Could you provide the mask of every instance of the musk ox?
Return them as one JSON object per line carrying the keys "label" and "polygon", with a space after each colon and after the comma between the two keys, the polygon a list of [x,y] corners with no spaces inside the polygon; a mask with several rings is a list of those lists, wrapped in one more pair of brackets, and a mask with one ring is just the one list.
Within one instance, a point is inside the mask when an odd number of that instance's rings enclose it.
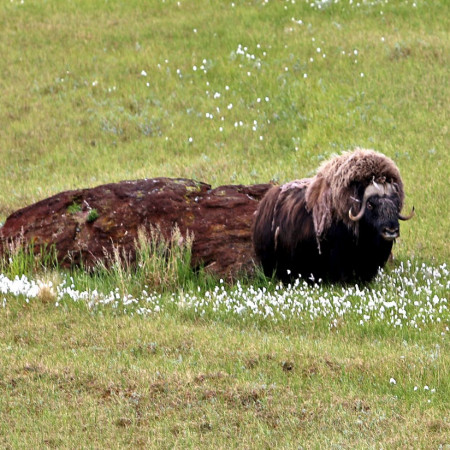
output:
{"label": "musk ox", "polygon": [[275,275],[286,283],[301,274],[302,278],[335,282],[370,281],[385,264],[390,255],[393,243],[399,235],[399,220],[409,220],[414,214],[414,208],[409,216],[403,216],[400,212],[403,206],[404,196],[403,183],[398,169],[393,161],[381,153],[359,148],[352,152],[346,152],[323,163],[314,177],[293,181],[281,186],[274,186],[267,193],[257,209],[253,226],[253,243],[256,254],[267,276]]}

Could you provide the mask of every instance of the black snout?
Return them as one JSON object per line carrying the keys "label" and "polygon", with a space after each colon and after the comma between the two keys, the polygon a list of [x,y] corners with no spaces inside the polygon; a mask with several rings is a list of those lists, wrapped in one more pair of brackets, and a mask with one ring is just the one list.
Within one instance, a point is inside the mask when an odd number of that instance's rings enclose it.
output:
{"label": "black snout", "polygon": [[382,231],[382,236],[385,240],[390,241],[392,241],[399,237],[399,227],[397,226],[393,227],[384,227]]}

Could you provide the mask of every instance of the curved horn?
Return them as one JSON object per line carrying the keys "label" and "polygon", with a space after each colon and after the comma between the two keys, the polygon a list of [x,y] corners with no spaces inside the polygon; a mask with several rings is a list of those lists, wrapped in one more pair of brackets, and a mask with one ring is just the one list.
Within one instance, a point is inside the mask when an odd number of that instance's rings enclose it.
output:
{"label": "curved horn", "polygon": [[415,212],[415,208],[413,207],[410,214],[407,216],[405,216],[401,214],[398,215],[398,218],[403,221],[405,221],[410,220],[413,216],[414,218]]}
{"label": "curved horn", "polygon": [[359,212],[356,216],[353,216],[352,212],[352,208],[349,209],[349,218],[353,221],[359,221],[362,217],[364,215],[366,203],[364,201]]}
{"label": "curved horn", "polygon": [[349,213],[349,218],[353,221],[359,221],[363,216],[366,208],[366,204],[369,197],[376,194],[380,195],[380,191],[385,192],[385,186],[381,187],[381,186],[373,182],[373,183],[366,187],[363,197],[362,202],[361,208],[358,214],[355,217],[352,213],[352,208],[350,208]]}

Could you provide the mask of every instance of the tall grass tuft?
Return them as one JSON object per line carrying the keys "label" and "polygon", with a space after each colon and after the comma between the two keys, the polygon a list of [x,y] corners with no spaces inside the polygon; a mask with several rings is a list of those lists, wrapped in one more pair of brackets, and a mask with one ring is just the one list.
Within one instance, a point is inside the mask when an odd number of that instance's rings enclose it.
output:
{"label": "tall grass tuft", "polygon": [[[144,292],[166,293],[182,290],[195,290],[203,292],[217,285],[218,279],[205,271],[204,267],[192,268],[192,256],[193,234],[188,233],[184,236],[178,227],[174,227],[168,236],[163,233],[159,227],[152,226],[149,231],[141,228],[135,241],[135,253],[127,253],[117,246],[98,263],[93,270],[88,270],[83,265],[70,270],[70,278],[77,289],[88,292],[105,292],[117,291],[124,298],[128,296],[139,296]],[[38,251],[35,245],[17,241],[9,245],[0,259],[0,273],[11,279],[25,277],[40,280],[62,276],[64,272],[58,263],[56,248],[52,246],[41,245]]]}
{"label": "tall grass tuft", "polygon": [[147,285],[156,290],[173,290],[188,283],[193,278],[193,271],[191,267],[193,236],[190,232],[183,236],[177,226],[173,229],[169,238],[165,238],[160,229],[156,227],[152,227],[149,233],[142,229],[138,230],[138,236],[136,244],[136,276],[142,280]]}
{"label": "tall grass tuft", "polygon": [[118,289],[122,296],[131,295],[138,295],[144,292],[167,292],[199,286],[203,289],[211,287],[216,281],[213,276],[206,273],[203,268],[195,269],[191,266],[192,254],[193,235],[188,233],[184,236],[176,225],[168,236],[164,235],[159,227],[152,226],[148,232],[141,227],[135,242],[135,255],[124,254],[118,247],[114,248],[112,253],[106,257],[104,261],[99,262],[92,274],[81,274],[78,268],[73,277],[77,280],[82,280],[83,288],[94,286],[103,291]]}
{"label": "tall grass tuft", "polygon": [[0,258],[0,273],[2,273],[10,278],[20,277],[25,274],[28,277],[51,269],[53,270],[58,268],[57,256],[55,247],[47,244],[44,244],[38,247],[31,243],[25,243],[22,240],[9,243]]}

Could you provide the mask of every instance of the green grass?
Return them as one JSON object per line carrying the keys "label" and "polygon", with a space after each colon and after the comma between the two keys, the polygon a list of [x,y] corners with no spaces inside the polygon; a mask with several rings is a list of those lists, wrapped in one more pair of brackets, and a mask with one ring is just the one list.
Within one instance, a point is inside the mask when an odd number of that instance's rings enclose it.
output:
{"label": "green grass", "polygon": [[146,446],[162,448],[235,447],[243,448],[344,447],[435,448],[448,442],[448,412],[445,394],[448,390],[448,358],[436,346],[442,342],[419,337],[409,340],[394,337],[379,339],[349,330],[343,334],[317,332],[298,329],[238,327],[216,322],[179,320],[170,315],[162,315],[144,322],[128,317],[92,316],[74,308],[69,313],[39,303],[12,313],[2,320],[1,343],[0,396],[0,442],[11,447],[87,447],[116,448]]}
{"label": "green grass", "polygon": [[[264,317],[259,313],[233,313],[215,300],[241,307],[234,287],[189,270],[189,248],[172,247],[169,257],[162,247],[141,245],[140,264],[135,268],[115,260],[91,274],[41,269],[53,261],[50,253],[41,261],[25,250],[1,268],[10,279],[23,274],[37,282],[35,295],[18,293],[2,278],[0,284],[0,397],[0,446],[9,448],[138,447],[172,448],[225,447],[258,448],[339,447],[435,448],[449,444],[448,276],[443,269],[429,269],[450,261],[448,205],[450,164],[448,148],[450,13],[447,1],[332,2],[280,1],[78,1],[13,1],[0,4],[0,156],[0,223],[15,210],[63,190],[87,187],[118,180],[166,176],[195,178],[212,184],[280,182],[311,175],[324,158],[355,146],[373,148],[393,158],[401,170],[407,195],[406,207],[416,206],[416,218],[402,225],[402,239],[396,244],[393,272],[372,283],[361,298],[353,291],[349,297],[355,308],[334,323],[333,316]],[[408,320],[388,309],[384,317],[356,309],[359,303],[367,309],[375,295],[404,305]],[[294,292],[291,299],[321,307],[326,295],[347,295],[332,286]],[[280,292],[275,283],[262,277],[240,281],[244,292],[264,290],[263,301]],[[86,297],[75,302],[68,293],[59,297],[57,287],[71,287]],[[111,292],[118,293],[117,303],[104,301]],[[400,262],[406,268],[397,278]],[[416,316],[418,329],[409,321]]]}

